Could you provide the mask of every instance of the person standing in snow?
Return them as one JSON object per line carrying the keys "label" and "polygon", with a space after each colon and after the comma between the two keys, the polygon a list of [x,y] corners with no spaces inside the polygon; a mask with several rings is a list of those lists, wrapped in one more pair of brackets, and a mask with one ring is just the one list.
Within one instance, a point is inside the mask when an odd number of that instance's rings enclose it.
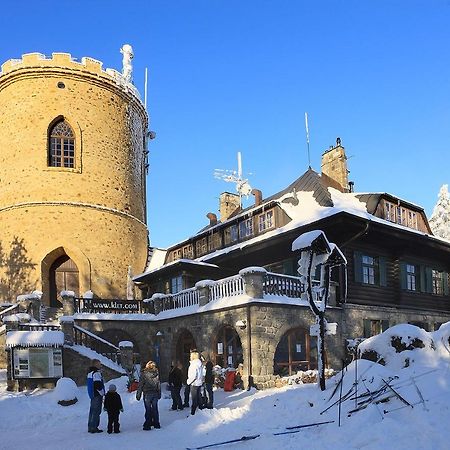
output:
{"label": "person standing in snow", "polygon": [[190,364],[188,370],[188,374],[187,385],[190,386],[191,398],[192,402],[191,407],[191,415],[194,415],[196,410],[199,405],[200,398],[201,394],[201,390],[204,380],[203,365],[199,357],[199,353],[196,351],[192,351],[190,355]]}
{"label": "person standing in snow", "polygon": [[100,416],[102,408],[103,397],[105,394],[105,390],[103,378],[101,371],[101,364],[98,359],[94,359],[87,375],[87,387],[90,400],[90,406],[88,422],[88,433],[100,433],[104,431],[99,428],[100,420]]}
{"label": "person standing in snow", "polygon": [[172,402],[172,410],[183,410],[183,405],[180,393],[182,385],[182,379],[183,377],[181,367],[182,369],[182,364],[178,361],[172,368],[169,374],[169,378],[168,380],[171,392]]}
{"label": "person standing in snow", "polygon": [[108,391],[105,396],[104,405],[104,410],[107,411],[108,417],[108,422],[107,433],[110,434],[114,431],[114,433],[120,433],[119,414],[123,412],[123,408],[122,401],[120,395],[116,391],[116,386],[110,383]]}
{"label": "person standing in snow", "polygon": [[209,356],[205,364],[205,377],[204,382],[205,380],[206,395],[207,397],[206,408],[211,409],[213,408],[213,389],[214,381],[213,364],[210,359]]}
{"label": "person standing in snow", "polygon": [[145,412],[145,421],[143,425],[143,430],[150,430],[152,426],[157,429],[161,428],[159,420],[158,401],[161,397],[161,389],[158,370],[156,365],[153,361],[149,361],[140,375],[140,378],[136,394],[136,398],[139,402],[143,393]]}

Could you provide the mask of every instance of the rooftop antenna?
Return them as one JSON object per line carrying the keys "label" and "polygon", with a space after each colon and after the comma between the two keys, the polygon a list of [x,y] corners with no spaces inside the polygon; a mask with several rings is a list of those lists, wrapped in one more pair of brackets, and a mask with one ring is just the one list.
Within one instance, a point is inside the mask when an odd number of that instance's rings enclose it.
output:
{"label": "rooftop antenna", "polygon": [[311,169],[310,149],[309,131],[308,122],[308,115],[306,111],[305,114],[305,119],[306,137],[307,149],[308,157],[308,161],[309,169]]}
{"label": "rooftop antenna", "polygon": [[236,184],[236,190],[239,196],[240,206],[242,209],[242,197],[244,196],[248,197],[251,193],[252,189],[247,179],[244,179],[242,175],[242,159],[241,152],[237,153],[238,166],[238,170],[214,169],[214,177],[222,180],[226,182],[231,182]]}

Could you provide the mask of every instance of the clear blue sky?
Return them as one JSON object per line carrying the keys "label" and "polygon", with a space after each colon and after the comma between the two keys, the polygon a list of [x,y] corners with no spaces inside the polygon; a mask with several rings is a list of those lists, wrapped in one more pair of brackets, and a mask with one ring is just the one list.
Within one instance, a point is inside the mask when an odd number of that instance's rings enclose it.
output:
{"label": "clear blue sky", "polygon": [[149,109],[152,129],[158,133],[150,148],[150,171],[148,181],[148,220],[152,245],[164,247],[190,236],[207,224],[207,212],[217,212],[219,192],[234,189],[231,185],[213,178],[214,168],[235,168],[237,150],[243,152],[244,172],[251,172],[250,183],[268,196],[283,188],[306,170],[308,165],[305,140],[304,111],[309,113],[312,167],[320,172],[320,154],[340,136],[349,157],[350,178],[358,191],[386,191],[423,206],[430,217],[441,185],[450,181],[450,1],[415,1],[262,1],[207,0],[201,1],[125,1],[88,1],[46,0],[17,2],[3,0],[0,15],[0,61],[19,57],[24,53],[37,51],[48,55],[55,51],[70,52],[74,57],[91,56],[104,62],[104,67],[121,68],[120,46],[128,42],[134,46],[134,82],[143,93],[144,68],[149,67]]}

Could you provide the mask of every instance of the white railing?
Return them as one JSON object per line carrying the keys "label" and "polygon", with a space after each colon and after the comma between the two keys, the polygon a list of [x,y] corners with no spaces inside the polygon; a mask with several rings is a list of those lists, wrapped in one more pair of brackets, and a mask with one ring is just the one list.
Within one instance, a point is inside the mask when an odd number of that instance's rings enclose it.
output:
{"label": "white railing", "polygon": [[173,307],[171,309],[183,308],[199,304],[199,291],[195,287],[188,289],[184,290],[172,295],[171,299]]}
{"label": "white railing", "polygon": [[210,294],[210,302],[221,298],[235,296],[239,295],[244,294],[244,286],[243,279],[239,274],[234,276],[230,277],[216,281],[213,285],[209,286]]}
{"label": "white railing", "polygon": [[268,272],[265,277],[263,283],[263,293],[271,295],[282,295],[295,298],[300,298],[303,291],[303,286],[301,282],[299,277],[292,276],[273,273]]}

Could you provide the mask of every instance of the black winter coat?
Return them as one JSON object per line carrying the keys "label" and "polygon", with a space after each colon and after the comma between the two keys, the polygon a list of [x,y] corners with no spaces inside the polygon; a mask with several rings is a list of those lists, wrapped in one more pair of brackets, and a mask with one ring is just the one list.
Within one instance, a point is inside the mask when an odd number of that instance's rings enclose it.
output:
{"label": "black winter coat", "polygon": [[158,394],[159,398],[161,398],[161,389],[160,384],[159,375],[157,370],[148,369],[144,369],[141,373],[137,391],[136,396],[137,400],[140,400],[142,394]]}
{"label": "black winter coat", "polygon": [[177,367],[173,367],[169,374],[169,377],[168,382],[175,387],[181,387],[183,383],[183,375],[181,370]]}
{"label": "black winter coat", "polygon": [[122,403],[120,395],[116,392],[108,391],[105,396],[104,403],[104,410],[105,408],[108,413],[117,413],[122,409],[123,409]]}
{"label": "black winter coat", "polygon": [[208,384],[212,384],[214,383],[213,364],[210,360],[206,364],[205,369],[206,367],[205,378],[205,383]]}

